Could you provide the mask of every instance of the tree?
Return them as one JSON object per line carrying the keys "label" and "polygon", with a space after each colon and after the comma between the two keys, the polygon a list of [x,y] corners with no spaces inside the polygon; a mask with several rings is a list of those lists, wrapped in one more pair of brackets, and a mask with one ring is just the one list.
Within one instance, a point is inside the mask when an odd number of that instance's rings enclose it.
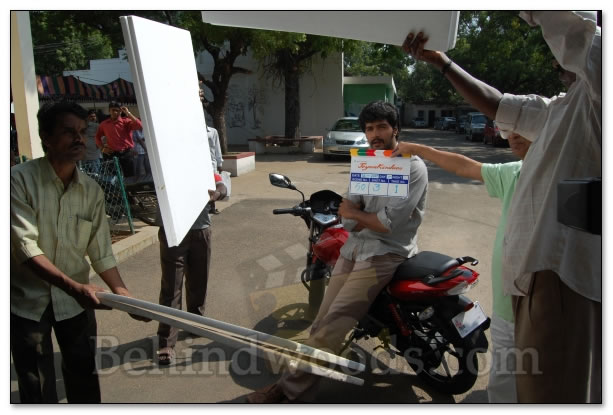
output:
{"label": "tree", "polygon": [[211,25],[202,22],[200,12],[182,12],[177,15],[177,24],[190,31],[195,51],[205,50],[211,55],[214,65],[211,79],[201,78],[204,84],[211,92],[214,99],[203,102],[204,109],[211,115],[214,127],[218,130],[223,155],[227,153],[227,137],[225,116],[228,100],[228,88],[232,76],[239,73],[250,74],[250,70],[235,65],[236,60],[240,55],[245,55],[254,38],[258,36],[259,31],[255,30]]}
{"label": "tree", "polygon": [[[447,55],[470,74],[504,92],[519,94],[533,93],[550,97],[564,89],[552,66],[553,57],[539,30],[528,25],[519,17],[517,12],[507,11],[462,11],[460,17],[458,36],[454,49],[448,51]],[[401,85],[399,94],[408,102],[427,102],[441,104],[457,104],[463,102],[462,98],[436,69],[421,62],[413,63],[407,82]]]}
{"label": "tree", "polygon": [[121,11],[31,11],[30,16],[35,66],[37,73],[46,75],[61,76],[65,70],[76,70],[86,68],[90,60],[112,58],[117,50],[124,47],[124,42],[119,20],[119,16],[136,15],[157,21],[166,22],[168,17],[163,12],[151,11],[133,11],[123,10]]}
{"label": "tree", "polygon": [[112,57],[113,51],[110,39],[101,31],[90,27],[83,23],[78,23],[66,17],[66,12],[50,11],[46,12],[38,11],[31,11],[30,16],[36,73],[55,76],[62,75],[64,70],[74,70],[86,67],[90,59],[100,59]]}
{"label": "tree", "polygon": [[119,17],[127,15],[134,15],[185,29],[191,32],[195,54],[205,50],[212,56],[214,63],[212,79],[203,79],[205,86],[211,90],[213,99],[204,103],[204,108],[212,117],[214,126],[218,130],[223,154],[227,152],[227,137],[225,119],[225,112],[227,105],[227,92],[231,76],[237,73],[251,73],[247,69],[235,66],[235,61],[238,56],[245,54],[253,37],[258,31],[226,27],[213,26],[202,22],[200,12],[192,11],[37,11],[31,12],[32,32],[37,73],[49,75],[60,75],[66,70],[73,70],[86,68],[90,60],[114,57],[115,51],[125,47]]}
{"label": "tree", "polygon": [[340,52],[345,48],[350,48],[354,45],[354,41],[345,40],[321,36],[286,32],[266,31],[261,31],[259,37],[252,45],[255,57],[262,61],[266,70],[278,84],[283,83],[285,91],[285,121],[284,136],[290,138],[300,138],[300,77],[311,65],[313,57],[318,56],[325,58],[331,53],[336,51]]}

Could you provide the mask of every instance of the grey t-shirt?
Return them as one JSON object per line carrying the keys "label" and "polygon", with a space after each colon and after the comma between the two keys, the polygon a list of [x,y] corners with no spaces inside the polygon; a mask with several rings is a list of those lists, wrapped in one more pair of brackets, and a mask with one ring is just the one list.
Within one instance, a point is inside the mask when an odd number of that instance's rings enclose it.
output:
{"label": "grey t-shirt", "polygon": [[88,122],[88,125],[86,129],[86,149],[85,160],[99,160],[102,156],[100,151],[96,145],[95,139],[95,135],[98,129],[99,124],[94,122]]}
{"label": "grey t-shirt", "polygon": [[377,213],[378,220],[390,231],[386,233],[379,233],[366,228],[356,232],[351,231],[357,224],[356,220],[343,219],[343,225],[350,232],[350,236],[340,251],[342,256],[352,261],[361,261],[370,257],[390,253],[398,254],[408,258],[418,253],[417,240],[417,230],[421,223],[425,210],[428,181],[428,173],[424,161],[414,155],[411,159],[409,193],[407,198],[360,195],[347,195],[347,199],[355,203],[364,205],[364,211],[370,213]]}

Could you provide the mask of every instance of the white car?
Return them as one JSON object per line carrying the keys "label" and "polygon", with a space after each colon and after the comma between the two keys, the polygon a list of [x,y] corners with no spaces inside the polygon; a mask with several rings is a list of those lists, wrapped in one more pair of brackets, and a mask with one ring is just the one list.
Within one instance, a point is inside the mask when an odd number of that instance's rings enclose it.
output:
{"label": "white car", "polygon": [[370,148],[365,134],[361,129],[357,117],[344,117],[337,120],[333,126],[328,132],[324,138],[323,143],[323,150],[324,158],[329,158],[335,155],[340,155],[349,156],[351,148]]}

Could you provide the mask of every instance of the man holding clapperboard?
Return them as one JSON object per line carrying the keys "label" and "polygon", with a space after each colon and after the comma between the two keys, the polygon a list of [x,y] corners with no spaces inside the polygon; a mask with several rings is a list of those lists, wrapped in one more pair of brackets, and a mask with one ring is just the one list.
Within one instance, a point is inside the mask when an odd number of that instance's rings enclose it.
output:
{"label": "man holding clapperboard", "polygon": [[[312,325],[309,337],[305,344],[337,354],[340,350],[346,335],[367,312],[369,307],[381,290],[390,282],[398,265],[418,252],[417,241],[417,230],[424,216],[428,179],[426,166],[419,157],[390,159],[391,154],[398,144],[399,118],[396,109],[392,104],[376,100],[364,107],[359,116],[360,126],[366,134],[371,148],[364,157],[352,157],[352,163],[364,166],[365,173],[355,173],[356,169],[352,166],[350,194],[340,205],[339,210],[344,226],[350,233],[334,269],[319,312]],[[298,399],[316,384],[320,377],[300,371],[287,371],[278,382],[246,396],[249,403],[265,403],[288,402]],[[376,156],[385,155],[389,162],[385,162]],[[391,171],[405,174],[387,174]]]}

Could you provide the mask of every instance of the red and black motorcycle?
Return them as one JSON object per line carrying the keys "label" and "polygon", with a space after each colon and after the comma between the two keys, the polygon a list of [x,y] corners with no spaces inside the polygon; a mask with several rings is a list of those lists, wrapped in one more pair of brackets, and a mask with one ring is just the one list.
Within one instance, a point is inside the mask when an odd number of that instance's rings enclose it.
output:
{"label": "red and black motorcycle", "polygon": [[[463,295],[477,283],[479,274],[462,264],[469,262],[474,266],[479,262],[471,257],[453,258],[436,252],[424,251],[408,259],[397,268],[393,280],[381,292],[371,306],[368,313],[354,328],[345,347],[359,338],[378,337],[389,351],[404,358],[418,376],[443,393],[461,394],[473,387],[479,372],[477,354],[487,352],[488,342],[484,332],[489,328],[490,321],[478,303]],[[324,190],[313,193],[309,199],[293,185],[288,177],[272,173],[268,176],[272,185],[298,191],[302,196],[303,201],[292,208],[274,209],[273,214],[291,214],[302,218],[309,229],[309,245],[306,267],[302,274],[302,282],[309,291],[309,304],[311,317],[315,315],[320,305],[332,269],[348,236],[348,232],[341,226],[338,210],[342,197],[333,191]]]}

